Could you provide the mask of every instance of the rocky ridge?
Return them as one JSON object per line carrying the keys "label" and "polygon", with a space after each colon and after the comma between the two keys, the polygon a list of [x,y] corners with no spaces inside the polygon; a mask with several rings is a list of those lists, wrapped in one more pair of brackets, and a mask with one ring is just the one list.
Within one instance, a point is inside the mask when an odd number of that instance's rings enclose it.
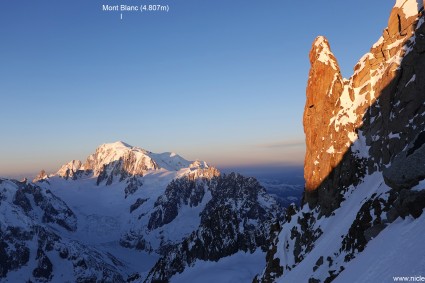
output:
{"label": "rocky ridge", "polygon": [[418,17],[422,6],[415,1],[397,1],[391,13],[388,24],[381,37],[359,61],[354,68],[354,74],[348,79],[342,78],[336,59],[330,50],[328,41],[323,37],[318,37],[313,44],[310,54],[311,67],[307,87],[307,98],[304,114],[304,124],[307,148],[304,173],[306,182],[305,201],[312,207],[319,204],[324,214],[328,215],[339,206],[341,199],[338,192],[361,179],[362,176],[387,167],[395,156],[407,146],[422,131],[424,124],[423,112],[424,88],[422,77],[425,71],[422,63],[424,26],[422,25],[423,19]]}
{"label": "rocky ridge", "polygon": [[[408,0],[397,0],[389,18],[388,26],[381,37],[355,66],[353,75],[348,79],[342,78],[337,61],[326,38],[320,36],[314,41],[310,54],[311,67],[307,87],[307,98],[303,120],[306,137],[307,150],[305,160],[305,181],[304,206],[300,209],[288,209],[283,223],[275,227],[264,271],[254,279],[258,282],[327,282],[345,280],[364,282],[376,282],[384,280],[382,274],[386,263],[372,267],[362,265],[361,274],[358,267],[362,264],[357,258],[367,259],[361,255],[379,246],[387,263],[398,261],[389,251],[400,248],[393,242],[378,243],[380,237],[388,239],[389,235],[395,235],[407,227],[414,227],[424,219],[425,199],[423,165],[424,156],[425,98],[425,40],[425,28],[422,1]],[[419,257],[405,265],[392,266],[391,272],[407,273],[420,269],[421,258]],[[422,245],[415,236],[403,234],[409,239],[404,244],[404,253],[415,254],[415,246]]]}
{"label": "rocky ridge", "polygon": [[[174,274],[183,272],[186,267],[192,266],[198,261],[218,261],[222,258],[232,255],[240,251],[253,254],[257,249],[267,250],[271,227],[274,223],[279,222],[279,218],[282,213],[280,208],[255,179],[251,178],[246,178],[238,174],[233,173],[228,175],[217,176],[210,180],[205,187],[210,195],[211,199],[200,214],[201,220],[198,229],[194,231],[180,243],[169,248],[164,256],[158,261],[150,272],[145,282],[156,282],[169,280]],[[191,202],[199,203],[199,196],[205,194],[200,186],[197,194],[192,194]],[[196,181],[180,180],[181,185],[196,187]]]}
{"label": "rocky ridge", "polygon": [[[156,154],[121,142],[100,145],[85,163],[74,160],[61,167],[56,174],[48,175],[42,171],[32,183],[1,179],[0,186],[4,190],[0,196],[0,210],[5,209],[0,220],[0,256],[3,260],[0,272],[0,280],[48,282],[62,280],[76,282],[133,282],[167,280],[193,266],[197,262],[218,261],[242,251],[248,257],[254,253],[256,257],[267,250],[270,226],[280,218],[281,208],[276,202],[254,178],[247,178],[237,174],[223,175],[215,168],[202,161],[190,162],[173,153]],[[134,257],[139,259],[130,261]]]}
{"label": "rocky ridge", "polygon": [[190,163],[174,153],[166,153],[156,154],[138,147],[131,146],[123,142],[119,141],[114,143],[104,144],[98,147],[95,152],[89,156],[84,163],[78,160],[74,160],[62,166],[57,173],[50,176],[59,176],[66,179],[70,178],[74,180],[84,175],[89,175],[98,177],[97,182],[99,184],[106,181],[106,185],[110,185],[115,178],[122,180],[132,176],[143,176],[146,171],[153,170],[158,170],[162,169],[166,170],[177,171],[183,168],[189,167],[207,168],[208,164],[197,161]]}
{"label": "rocky ridge", "polygon": [[77,228],[77,219],[75,215],[65,203],[50,192],[33,184],[5,179],[0,179],[0,209],[1,213],[0,230],[0,279],[7,279],[12,282],[18,282],[33,281],[38,282],[61,281],[60,277],[72,278],[78,282],[87,282],[91,280],[96,280],[110,282],[124,282],[120,269],[122,263],[111,255],[106,254],[76,241],[72,241],[60,235],[65,231],[75,232]]}

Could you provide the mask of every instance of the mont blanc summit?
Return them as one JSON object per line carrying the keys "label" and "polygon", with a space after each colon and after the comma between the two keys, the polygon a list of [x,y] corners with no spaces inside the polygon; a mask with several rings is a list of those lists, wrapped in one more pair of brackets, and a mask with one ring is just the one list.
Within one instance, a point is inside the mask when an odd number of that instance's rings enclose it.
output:
{"label": "mont blanc summit", "polygon": [[[225,175],[203,161],[188,161],[174,153],[155,153],[120,142],[100,145],[84,162],[74,160],[62,166],[56,173],[49,175],[42,171],[32,183],[0,179],[2,216],[1,237],[3,263],[0,275],[3,279],[11,281],[67,281],[85,282],[91,280],[109,282],[168,280],[177,274],[184,277],[198,272],[196,267],[226,258],[226,262],[258,264],[258,268],[250,269],[244,276],[252,278],[264,262],[271,225],[278,221],[283,210],[254,178],[247,178],[235,173]],[[227,276],[237,276],[230,272]]]}

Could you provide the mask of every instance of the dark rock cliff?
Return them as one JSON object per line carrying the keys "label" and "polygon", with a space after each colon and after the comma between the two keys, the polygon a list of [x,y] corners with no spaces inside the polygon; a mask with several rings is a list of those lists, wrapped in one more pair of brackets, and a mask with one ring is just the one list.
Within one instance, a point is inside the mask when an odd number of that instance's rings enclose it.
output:
{"label": "dark rock cliff", "polygon": [[373,45],[369,53],[363,56],[354,68],[354,74],[347,80],[342,78],[338,65],[325,38],[319,36],[313,44],[310,54],[311,68],[307,88],[307,98],[304,115],[304,127],[306,135],[307,152],[305,159],[305,202],[312,207],[319,205],[324,215],[329,215],[342,202],[340,192],[349,186],[357,183],[363,175],[387,168],[398,155],[424,130],[425,118],[423,114],[425,110],[425,54],[425,25],[423,25],[422,10],[414,13],[396,5],[391,13],[388,25],[379,41]]}
{"label": "dark rock cliff", "polygon": [[[272,244],[267,255],[265,270],[255,278],[256,282],[275,282],[303,278],[304,282],[330,282],[342,274],[353,260],[368,247],[370,241],[376,238],[399,218],[417,219],[422,216],[425,206],[424,175],[425,145],[425,19],[422,3],[412,0],[398,0],[389,17],[388,28],[384,29],[382,36],[359,61],[354,68],[354,74],[348,79],[342,79],[336,58],[332,53],[328,41],[323,37],[319,37],[314,41],[310,54],[311,67],[307,87],[307,97],[303,119],[307,146],[304,169],[305,181],[304,206],[299,210],[287,211],[284,223],[272,235]],[[388,243],[388,251],[392,248],[397,243]]]}

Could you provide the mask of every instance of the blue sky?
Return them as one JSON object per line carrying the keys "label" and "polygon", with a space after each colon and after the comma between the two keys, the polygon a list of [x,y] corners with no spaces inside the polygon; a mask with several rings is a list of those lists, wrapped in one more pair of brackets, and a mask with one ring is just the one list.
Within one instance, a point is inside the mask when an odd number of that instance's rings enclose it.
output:
{"label": "blue sky", "polygon": [[[308,54],[312,42],[317,35],[326,35],[345,76],[349,77],[356,62],[379,37],[387,21],[393,1],[290,1],[274,0],[264,1],[184,0],[154,1],[136,0],[116,1],[112,0],[14,1],[7,0],[0,3],[0,95],[1,101],[0,122],[0,176],[39,171],[42,167],[51,172],[70,159],[83,159],[102,143],[120,140],[155,152],[174,151],[189,159],[202,159],[220,167],[253,165],[264,166],[302,164],[304,152],[302,118],[309,67]],[[102,4],[145,4],[169,4],[169,13],[124,13],[121,21],[118,13],[101,12]]]}

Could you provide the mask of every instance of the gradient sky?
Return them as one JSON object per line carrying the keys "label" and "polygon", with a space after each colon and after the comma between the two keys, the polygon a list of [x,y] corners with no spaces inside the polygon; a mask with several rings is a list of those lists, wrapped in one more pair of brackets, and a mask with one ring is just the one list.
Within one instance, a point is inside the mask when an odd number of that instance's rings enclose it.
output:
{"label": "gradient sky", "polygon": [[[42,167],[53,172],[62,164],[73,159],[85,159],[99,144],[120,140],[155,152],[174,151],[188,159],[201,159],[218,166],[303,164],[304,138],[302,123],[306,83],[309,69],[308,52],[316,35],[326,35],[341,67],[344,76],[348,77],[357,61],[379,37],[385,26],[394,1],[359,1],[207,0],[180,0],[158,1],[132,0],[37,0],[5,0],[0,2],[0,108],[0,176],[39,171]],[[124,4],[169,4],[169,13],[124,13],[121,21],[118,13],[101,12],[102,4]]]}

